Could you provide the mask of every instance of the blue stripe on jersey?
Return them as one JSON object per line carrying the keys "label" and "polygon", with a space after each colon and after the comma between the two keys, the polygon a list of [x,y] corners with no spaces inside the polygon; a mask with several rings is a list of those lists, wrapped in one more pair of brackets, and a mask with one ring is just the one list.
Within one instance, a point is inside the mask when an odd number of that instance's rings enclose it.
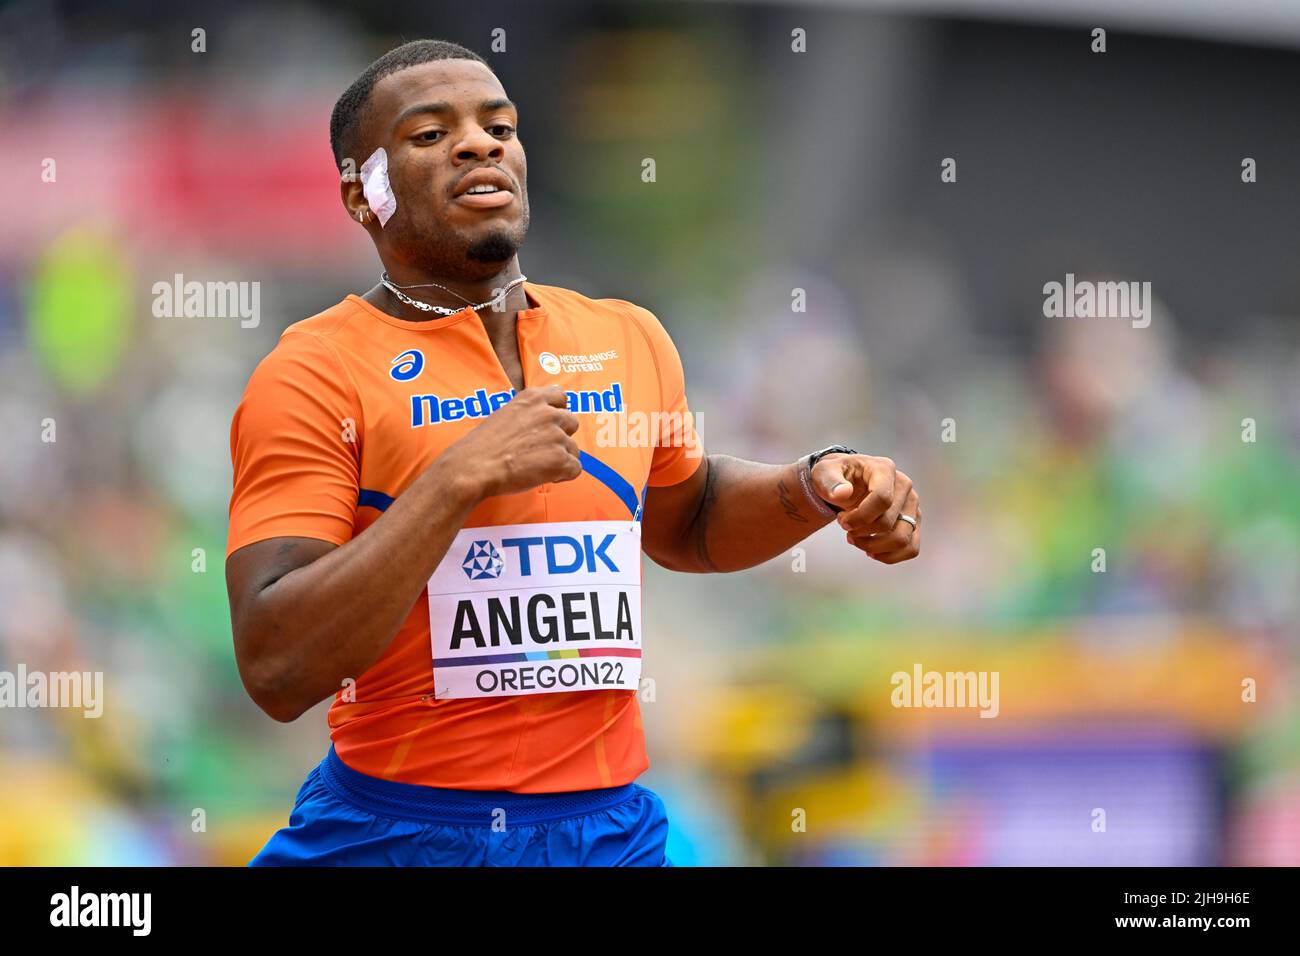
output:
{"label": "blue stripe on jersey", "polygon": [[622,500],[635,520],[641,520],[640,507],[635,487],[610,466],[584,451],[579,451],[579,458],[584,470],[594,478],[609,488]]}
{"label": "blue stripe on jersey", "polygon": [[[613,491],[626,506],[635,520],[641,521],[642,503],[634,487],[626,479],[610,466],[584,451],[580,451],[579,456],[584,471]],[[395,501],[392,497],[382,492],[364,488],[359,491],[357,507],[373,507],[380,511],[386,510]]]}

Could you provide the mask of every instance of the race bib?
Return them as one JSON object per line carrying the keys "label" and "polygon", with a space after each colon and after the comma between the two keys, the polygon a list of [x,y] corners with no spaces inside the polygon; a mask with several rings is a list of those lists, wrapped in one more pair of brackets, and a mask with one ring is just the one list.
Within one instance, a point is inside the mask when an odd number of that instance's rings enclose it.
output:
{"label": "race bib", "polygon": [[512,525],[462,529],[430,579],[428,595],[436,699],[479,698],[562,692],[638,688],[641,662],[640,523],[626,520]]}

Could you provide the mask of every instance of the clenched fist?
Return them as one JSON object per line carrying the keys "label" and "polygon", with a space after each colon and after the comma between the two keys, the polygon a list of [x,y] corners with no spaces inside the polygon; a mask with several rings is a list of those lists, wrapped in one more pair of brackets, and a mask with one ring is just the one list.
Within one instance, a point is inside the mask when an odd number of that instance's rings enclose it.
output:
{"label": "clenched fist", "polygon": [[567,410],[565,392],[556,386],[526,388],[444,452],[455,459],[462,470],[478,478],[481,497],[512,494],[528,490],[542,484],[572,480],[582,472],[578,445],[571,437],[579,427],[578,417]]}

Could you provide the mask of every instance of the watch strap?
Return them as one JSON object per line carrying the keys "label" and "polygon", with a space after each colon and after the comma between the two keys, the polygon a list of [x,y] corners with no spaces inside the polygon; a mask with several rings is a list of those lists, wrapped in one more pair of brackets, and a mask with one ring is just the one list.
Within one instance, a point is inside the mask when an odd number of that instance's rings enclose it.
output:
{"label": "watch strap", "polygon": [[819,460],[829,454],[857,454],[856,450],[845,445],[835,444],[816,451],[807,456],[804,466],[799,470],[801,485],[807,498],[816,510],[824,516],[833,516],[841,512],[845,509],[828,502],[818,494],[813,487],[811,477],[812,469]]}

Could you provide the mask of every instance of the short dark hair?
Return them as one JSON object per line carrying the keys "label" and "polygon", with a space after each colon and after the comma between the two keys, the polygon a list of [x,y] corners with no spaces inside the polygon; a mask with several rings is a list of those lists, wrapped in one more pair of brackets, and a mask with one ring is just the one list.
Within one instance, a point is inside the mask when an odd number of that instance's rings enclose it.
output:
{"label": "short dark hair", "polygon": [[459,44],[443,40],[423,39],[406,43],[391,50],[373,62],[347,89],[340,97],[333,108],[330,124],[330,142],[336,164],[341,170],[345,157],[351,150],[362,113],[377,82],[387,76],[405,69],[433,61],[452,59],[473,60],[488,65],[482,56]]}

